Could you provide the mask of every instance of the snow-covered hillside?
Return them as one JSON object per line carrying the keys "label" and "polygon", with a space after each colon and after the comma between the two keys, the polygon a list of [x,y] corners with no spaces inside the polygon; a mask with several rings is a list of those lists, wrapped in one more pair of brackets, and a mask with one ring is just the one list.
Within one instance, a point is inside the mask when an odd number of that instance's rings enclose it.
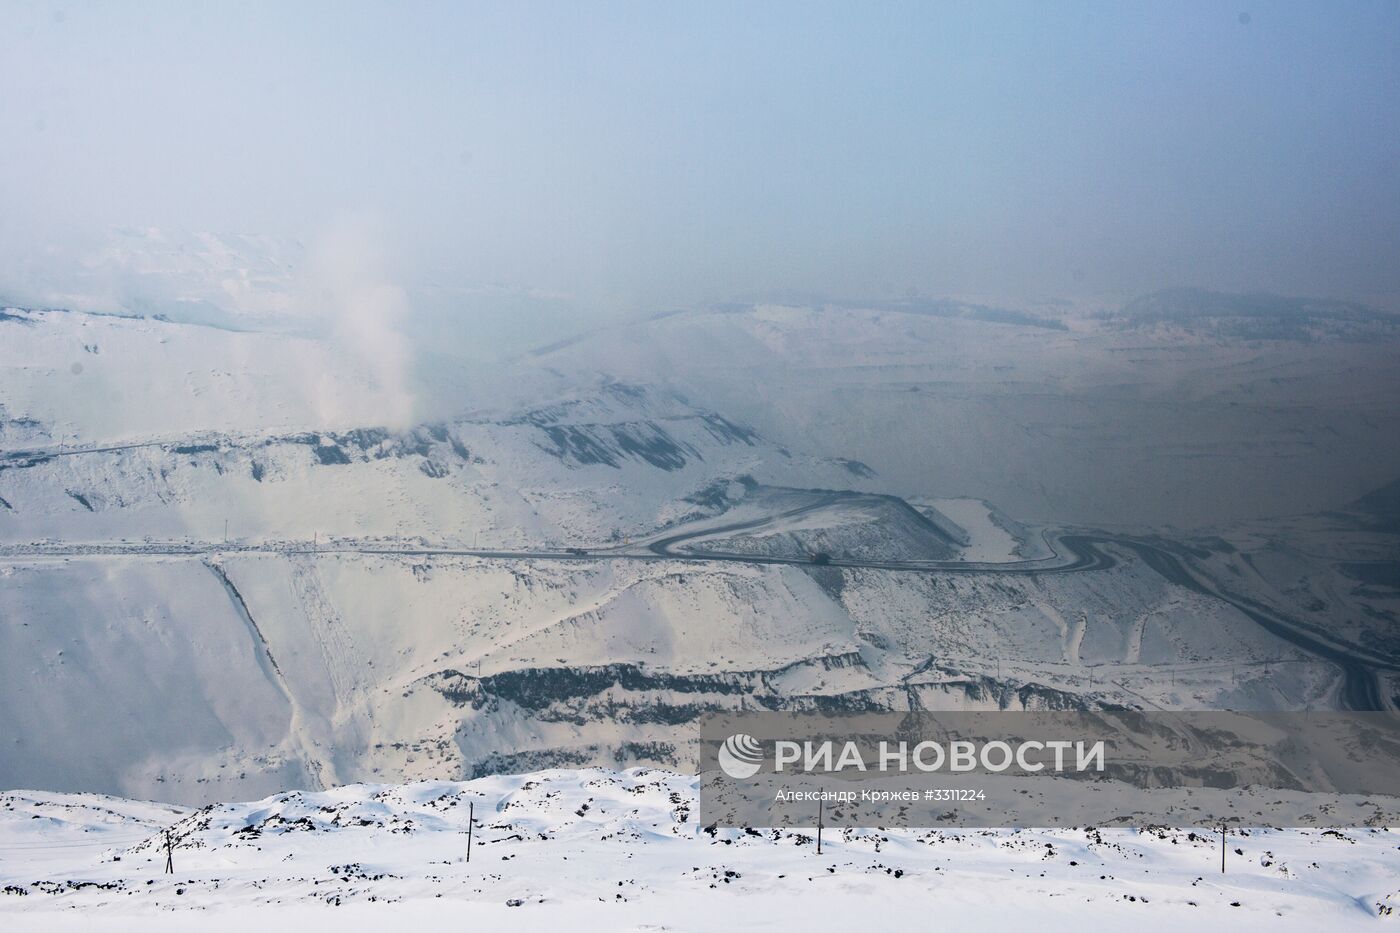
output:
{"label": "snow-covered hillside", "polygon": [[[1388,532],[1358,513],[1174,537],[1023,522],[994,502],[947,496],[936,472],[908,497],[891,494],[886,477],[856,459],[789,448],[688,391],[520,362],[520,378],[461,399],[452,417],[410,425],[337,421],[296,388],[309,369],[331,373],[333,400],[369,418],[383,387],[324,342],[133,318],[7,311],[0,388],[6,431],[0,457],[0,710],[0,783],[198,803],[351,782],[462,778],[559,766],[644,764],[682,770],[694,761],[692,721],[714,709],[1217,708],[1391,708],[1398,693],[1393,593],[1357,579],[1380,579]],[[795,325],[827,327],[814,317],[773,312],[764,332],[783,349]],[[723,317],[740,336],[767,319],[748,313]],[[953,316],[947,326],[1034,327]],[[879,329],[856,341],[877,353]],[[1327,534],[1326,558],[1307,550]],[[73,372],[70,358],[102,360]]]}
{"label": "snow-covered hillside", "polygon": [[499,407],[494,397],[465,399],[457,418],[385,429],[384,389],[324,341],[146,320],[53,312],[11,311],[0,325],[0,540],[223,539],[246,541],[409,535],[462,545],[599,544],[705,512],[699,497],[742,477],[765,482],[844,489],[860,486],[870,471],[850,461],[797,456],[721,415],[663,390],[597,379],[518,407]]}
{"label": "snow-covered hillside", "polygon": [[319,339],[174,323],[156,319],[66,312],[0,309],[0,368],[4,387],[0,399],[0,439],[6,447],[106,446],[163,437],[176,438],[207,432],[276,433],[314,428],[324,430],[400,421],[404,404],[395,387],[383,385],[365,362]]}
{"label": "snow-covered hillside", "polygon": [[[1057,522],[1191,528],[1238,520],[1332,509],[1400,476],[1400,416],[1391,401],[1400,391],[1400,328],[1394,316],[1370,311],[1365,336],[1313,327],[1304,302],[1248,296],[1258,333],[1216,329],[1156,330],[1120,326],[1132,316],[1100,315],[1095,308],[1041,307],[973,315],[964,306],[915,300],[871,306],[773,307],[687,311],[593,333],[541,351],[531,363],[573,377],[601,370],[634,382],[666,380],[796,450],[861,459],[880,473],[887,493],[985,498],[1018,518]],[[1195,295],[1196,324],[1210,324],[1216,306],[1245,296]],[[1269,339],[1268,322],[1280,320],[1287,336],[1295,325],[1310,339]]]}
{"label": "snow-covered hillside", "polygon": [[[824,829],[820,855],[813,829],[775,830],[704,829],[693,777],[642,769],[624,771],[551,771],[468,782],[345,786],[318,793],[291,791],[249,803],[219,803],[195,811],[106,797],[18,791],[0,795],[0,923],[10,930],[167,928],[244,929],[264,916],[310,929],[369,929],[418,921],[461,927],[696,930],[780,928],[834,929],[880,917],[882,924],[922,924],[932,917],[985,930],[1082,929],[1087,910],[1100,925],[1141,929],[1342,929],[1400,917],[1400,837],[1386,829],[1247,831],[1231,834],[1222,875],[1219,834],[1187,829],[1110,829],[913,831]],[[171,833],[173,873],[166,874],[165,830]],[[471,859],[466,861],[469,806],[474,808]]]}

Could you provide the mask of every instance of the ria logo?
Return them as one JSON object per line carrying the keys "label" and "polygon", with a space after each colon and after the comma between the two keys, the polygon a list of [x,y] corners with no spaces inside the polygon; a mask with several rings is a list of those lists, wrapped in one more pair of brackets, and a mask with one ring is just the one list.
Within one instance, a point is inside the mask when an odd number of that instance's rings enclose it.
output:
{"label": "ria logo", "polygon": [[734,779],[745,779],[753,777],[761,769],[764,758],[762,747],[759,741],[752,736],[744,733],[738,733],[730,736],[722,743],[717,754],[719,766],[725,774]]}

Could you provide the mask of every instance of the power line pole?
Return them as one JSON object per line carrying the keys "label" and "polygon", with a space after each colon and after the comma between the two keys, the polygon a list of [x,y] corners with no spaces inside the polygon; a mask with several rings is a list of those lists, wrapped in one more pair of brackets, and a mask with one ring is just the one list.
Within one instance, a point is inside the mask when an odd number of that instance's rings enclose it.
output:
{"label": "power line pole", "polygon": [[1221,871],[1223,875],[1226,870],[1226,827],[1224,823],[1221,824],[1221,835],[1222,839],[1221,848]]}
{"label": "power line pole", "polygon": [[817,854],[821,856],[822,850],[823,807],[823,801],[819,797],[819,811],[817,831]]}
{"label": "power line pole", "polygon": [[166,829],[165,834],[165,845],[167,853],[167,859],[165,871],[166,874],[173,874],[173,844],[170,832]]}
{"label": "power line pole", "polygon": [[469,818],[466,861],[469,863],[471,857],[472,837],[474,818],[474,802],[469,801]]}

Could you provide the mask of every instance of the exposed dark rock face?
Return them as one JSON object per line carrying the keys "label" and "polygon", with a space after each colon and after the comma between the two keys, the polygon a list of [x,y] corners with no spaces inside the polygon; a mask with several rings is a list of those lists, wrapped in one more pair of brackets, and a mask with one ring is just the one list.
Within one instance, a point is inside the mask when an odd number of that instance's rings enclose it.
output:
{"label": "exposed dark rock face", "polygon": [[67,489],[66,494],[75,501],[85,508],[89,512],[96,511],[90,499],[84,494]]}
{"label": "exposed dark rock face", "polygon": [[[833,693],[812,693],[785,687],[789,675],[865,667],[860,654],[850,652],[809,659],[769,670],[687,674],[648,670],[636,664],[521,669],[477,677],[448,668],[419,681],[462,710],[457,729],[467,775],[611,762],[620,765],[686,766],[693,751],[690,725],[709,713],[739,710],[762,710],[837,714],[934,709],[1068,710],[1094,708],[1093,701],[1048,687],[967,674],[930,663],[899,683]],[[537,726],[567,725],[581,741],[561,746],[542,739],[538,747],[508,751],[483,747],[480,724],[498,717],[523,726],[527,733]],[[618,732],[645,733],[648,727],[659,727],[676,741],[638,741],[617,738]]]}

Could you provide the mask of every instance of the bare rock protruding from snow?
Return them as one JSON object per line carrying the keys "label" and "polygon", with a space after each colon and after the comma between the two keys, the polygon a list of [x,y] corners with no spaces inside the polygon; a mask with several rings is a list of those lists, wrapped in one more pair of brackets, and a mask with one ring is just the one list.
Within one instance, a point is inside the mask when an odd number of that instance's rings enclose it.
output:
{"label": "bare rock protruding from snow", "polygon": [[[394,920],[476,922],[494,927],[569,922],[592,930],[624,927],[730,929],[734,912],[759,925],[797,920],[821,929],[835,912],[908,918],[910,922],[951,908],[1002,929],[1032,916],[1055,929],[1090,916],[1140,928],[1301,925],[1332,929],[1386,917],[1395,907],[1400,860],[1393,830],[1234,830],[1228,838],[1227,874],[1219,874],[1220,836],[1209,829],[1104,830],[1096,829],[938,831],[825,829],[819,855],[814,826],[779,830],[706,828],[693,778],[663,771],[558,770],[456,783],[345,786],[317,793],[285,792],[251,803],[219,803],[194,811],[104,797],[14,792],[0,795],[0,916],[10,930],[35,928],[65,914],[100,930],[158,922],[162,916],[211,926],[256,916],[258,906],[297,911],[308,928],[382,929],[382,903],[394,903]],[[473,812],[471,858],[467,861],[468,815]]]}

